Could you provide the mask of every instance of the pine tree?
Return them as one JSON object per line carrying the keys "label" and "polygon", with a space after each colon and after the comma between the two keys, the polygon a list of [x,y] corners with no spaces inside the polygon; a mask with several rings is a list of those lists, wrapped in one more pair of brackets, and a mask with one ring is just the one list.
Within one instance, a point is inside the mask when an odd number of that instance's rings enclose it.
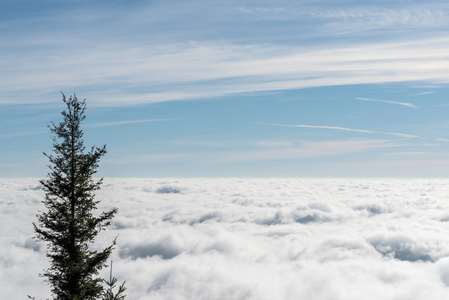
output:
{"label": "pine tree", "polygon": [[100,270],[104,267],[115,245],[115,240],[107,247],[101,251],[92,250],[92,246],[98,233],[110,225],[110,221],[117,212],[117,208],[107,211],[95,216],[94,212],[99,201],[95,199],[95,192],[100,189],[103,179],[95,180],[91,177],[97,172],[98,164],[101,157],[106,154],[106,146],[100,147],[93,147],[86,153],[83,138],[83,132],[80,127],[81,122],[85,119],[86,100],[79,101],[75,95],[67,98],[62,94],[66,109],[62,112],[63,121],[57,125],[53,123],[48,127],[53,135],[53,154],[43,154],[50,160],[48,178],[40,182],[46,194],[43,203],[47,210],[37,214],[38,224],[33,223],[37,239],[47,242],[47,256],[50,261],[50,267],[40,275],[46,277],[51,287],[53,298],[60,300],[82,300],[97,299],[103,294],[102,279],[97,277]]}
{"label": "pine tree", "polygon": [[110,276],[109,280],[104,280],[105,285],[106,284],[108,288],[104,291],[101,299],[104,300],[124,300],[126,296],[124,293],[126,290],[125,283],[127,282],[123,282],[118,288],[118,292],[114,294],[114,289],[116,286],[117,280],[118,282],[117,278],[112,276],[112,264],[113,262],[111,260],[110,271]]}

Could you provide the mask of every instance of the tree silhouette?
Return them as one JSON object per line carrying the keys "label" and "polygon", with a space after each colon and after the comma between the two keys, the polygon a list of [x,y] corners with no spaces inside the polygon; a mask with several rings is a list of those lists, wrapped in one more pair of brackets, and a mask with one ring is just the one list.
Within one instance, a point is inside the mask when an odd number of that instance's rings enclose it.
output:
{"label": "tree silhouette", "polygon": [[37,214],[38,224],[33,223],[37,239],[47,242],[47,256],[50,261],[50,267],[40,275],[46,277],[51,287],[51,291],[54,299],[63,300],[78,300],[98,299],[103,293],[102,279],[97,277],[99,270],[106,266],[106,262],[110,255],[116,241],[112,241],[111,245],[100,251],[92,250],[92,246],[98,233],[110,225],[110,221],[117,212],[117,208],[101,213],[95,217],[94,212],[99,201],[95,199],[95,192],[100,189],[103,179],[95,180],[91,177],[97,172],[98,164],[101,157],[106,154],[106,146],[100,147],[92,147],[89,151],[85,151],[82,131],[80,125],[85,118],[86,100],[79,101],[75,94],[67,99],[62,93],[62,99],[66,106],[66,110],[62,111],[63,121],[57,125],[53,123],[48,127],[53,135],[53,152],[49,154],[43,153],[50,160],[48,178],[40,181],[46,194],[42,202],[48,210]]}

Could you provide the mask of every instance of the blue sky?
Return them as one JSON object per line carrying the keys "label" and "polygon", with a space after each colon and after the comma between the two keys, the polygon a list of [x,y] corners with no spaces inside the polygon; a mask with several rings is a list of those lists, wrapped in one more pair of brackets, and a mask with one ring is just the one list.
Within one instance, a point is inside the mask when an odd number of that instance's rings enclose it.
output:
{"label": "blue sky", "polygon": [[108,145],[108,154],[101,162],[99,175],[109,177],[446,177],[449,172],[449,5],[443,1],[247,1],[20,1],[1,1],[0,24],[0,177],[45,177],[47,160],[41,153],[51,151],[51,136],[46,126],[52,121],[58,122],[63,107],[60,92],[88,99],[87,119],[84,123],[86,145]]}

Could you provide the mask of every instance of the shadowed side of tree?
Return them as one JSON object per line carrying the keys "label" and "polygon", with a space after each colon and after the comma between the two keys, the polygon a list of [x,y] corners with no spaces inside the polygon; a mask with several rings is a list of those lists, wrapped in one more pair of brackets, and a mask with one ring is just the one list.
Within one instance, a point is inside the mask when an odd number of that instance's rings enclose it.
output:
{"label": "shadowed side of tree", "polygon": [[43,153],[50,160],[48,178],[40,181],[46,194],[43,203],[47,210],[37,214],[38,224],[33,223],[37,239],[47,242],[47,256],[50,261],[50,267],[40,275],[46,277],[50,285],[53,297],[58,300],[97,299],[103,295],[102,279],[97,277],[100,270],[104,267],[115,245],[115,240],[107,247],[101,251],[91,250],[91,246],[95,241],[96,235],[110,225],[110,221],[117,212],[116,208],[99,214],[95,217],[94,212],[97,208],[99,201],[95,200],[95,192],[100,189],[103,179],[95,180],[91,177],[97,172],[98,164],[101,157],[106,154],[106,146],[100,147],[93,147],[87,152],[85,148],[83,138],[83,132],[80,127],[81,122],[85,119],[86,100],[79,101],[75,95],[68,98],[63,94],[63,100],[67,108],[62,112],[63,120],[58,125],[52,123],[49,127],[53,136],[53,152],[49,154]]}

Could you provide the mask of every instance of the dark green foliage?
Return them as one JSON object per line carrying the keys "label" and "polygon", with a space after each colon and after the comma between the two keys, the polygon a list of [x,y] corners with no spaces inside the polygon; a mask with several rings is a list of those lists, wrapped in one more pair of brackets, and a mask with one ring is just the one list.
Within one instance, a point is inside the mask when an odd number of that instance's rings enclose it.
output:
{"label": "dark green foliage", "polygon": [[33,223],[37,238],[47,243],[47,256],[50,260],[51,266],[40,275],[46,277],[51,287],[53,298],[59,300],[98,299],[103,293],[102,280],[97,277],[99,270],[103,268],[115,244],[115,239],[110,246],[99,252],[91,249],[97,234],[108,226],[116,212],[116,208],[96,216],[93,214],[99,201],[94,199],[96,191],[100,189],[102,179],[93,181],[92,177],[97,171],[99,159],[106,154],[106,146],[99,148],[94,146],[86,153],[83,138],[83,132],[80,128],[80,124],[85,118],[86,103],[77,99],[76,95],[67,99],[63,93],[63,100],[66,105],[66,110],[62,112],[63,120],[58,126],[53,123],[49,126],[50,130],[54,135],[53,140],[53,154],[44,154],[50,160],[48,178],[40,181],[46,194],[43,203],[48,211],[37,214],[39,226]]}
{"label": "dark green foliage", "polygon": [[124,282],[120,285],[116,294],[115,295],[113,290],[115,287],[117,282],[117,278],[112,276],[112,262],[111,260],[110,273],[110,277],[108,281],[104,280],[105,283],[108,287],[108,289],[104,291],[102,298],[102,300],[124,300],[126,296],[124,293],[126,291],[125,282]]}

